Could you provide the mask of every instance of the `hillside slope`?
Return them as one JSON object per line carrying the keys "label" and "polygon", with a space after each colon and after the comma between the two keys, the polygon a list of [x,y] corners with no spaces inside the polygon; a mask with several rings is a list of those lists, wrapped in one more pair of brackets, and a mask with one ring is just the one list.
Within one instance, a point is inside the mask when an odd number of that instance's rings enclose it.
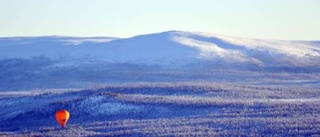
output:
{"label": "hillside slope", "polygon": [[188,81],[193,82],[197,81],[232,82],[243,82],[277,84],[289,83],[294,84],[319,84],[320,74],[320,43],[316,41],[289,41],[263,40],[240,38],[204,33],[200,33],[180,31],[170,31],[166,32],[141,35],[129,38],[93,37],[86,38],[72,37],[49,36],[43,37],[22,37],[0,38],[0,90],[32,89],[37,88],[63,88],[86,87],[95,83],[153,82],[175,82]]}
{"label": "hillside slope", "polygon": [[248,65],[260,67],[280,67],[320,68],[320,42],[298,41],[258,40],[254,39],[237,38],[219,35],[215,35],[206,33],[198,33],[178,31],[170,31],[161,33],[141,35],[130,38],[126,38],[118,39],[114,38],[92,37],[94,38],[60,37],[55,36],[49,37],[39,37],[29,38],[31,37],[3,38],[0,39],[0,45],[1,53],[0,58],[27,58],[41,56],[53,59],[65,59],[69,60],[82,59],[87,59],[105,61],[117,63],[146,64],[161,65],[184,64],[188,64],[196,62],[208,61],[208,63],[215,62],[222,66],[227,64]]}

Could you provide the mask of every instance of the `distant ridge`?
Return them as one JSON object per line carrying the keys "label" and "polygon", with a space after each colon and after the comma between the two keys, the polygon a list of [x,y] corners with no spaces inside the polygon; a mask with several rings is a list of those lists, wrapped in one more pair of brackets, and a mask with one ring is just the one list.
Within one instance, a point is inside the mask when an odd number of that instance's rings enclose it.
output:
{"label": "distant ridge", "polygon": [[241,38],[206,33],[179,31],[169,31],[165,32],[140,35],[128,38],[98,37],[66,37],[60,36],[0,38],[0,91],[5,90],[24,90],[38,88],[77,88],[90,87],[90,85],[109,83],[152,82],[230,82],[265,84],[280,84],[319,85],[320,63],[320,41],[291,41],[265,40]]}
{"label": "distant ridge", "polygon": [[129,38],[99,37],[44,36],[42,37],[14,37],[0,38],[0,47],[1,53],[0,58],[29,58],[39,56],[55,59],[59,58],[82,59],[87,58],[112,62],[125,63],[132,63],[160,65],[183,64],[188,64],[200,61],[209,61],[210,63],[219,62],[219,65],[228,64],[238,64],[235,66],[242,66],[269,67],[296,67],[303,68],[307,67],[320,68],[320,41],[291,41],[265,40],[241,38],[237,38],[228,36],[199,32],[177,31],[168,31],[166,32],[140,35]]}

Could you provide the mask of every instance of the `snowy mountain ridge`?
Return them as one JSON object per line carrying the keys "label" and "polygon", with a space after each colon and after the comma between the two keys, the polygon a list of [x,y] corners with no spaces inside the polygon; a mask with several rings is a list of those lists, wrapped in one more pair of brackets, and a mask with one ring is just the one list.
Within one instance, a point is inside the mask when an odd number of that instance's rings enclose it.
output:
{"label": "snowy mountain ridge", "polygon": [[293,41],[265,40],[241,38],[205,33],[181,31],[169,31],[160,33],[141,35],[129,38],[95,37],[88,38],[74,37],[51,36],[43,37],[22,37],[0,38],[0,51],[1,49],[0,59],[17,58],[28,58],[40,56],[47,57],[54,59],[80,60],[103,61],[118,63],[135,63],[157,65],[187,64],[202,61],[225,63],[235,63],[240,66],[243,63],[247,65],[249,64],[260,67],[281,65],[299,67],[320,67],[320,46],[319,42],[303,41]]}
{"label": "snowy mountain ridge", "polygon": [[24,90],[38,88],[82,88],[97,84],[111,83],[144,82],[177,82],[186,81],[193,82],[197,81],[216,82],[246,82],[268,84],[298,84],[319,85],[320,59],[320,42],[314,41],[291,41],[263,40],[240,38],[204,33],[199,33],[180,31],[170,31],[159,33],[141,35],[129,38],[92,37],[88,38],[54,36],[38,37],[24,37],[0,38],[0,90]]}

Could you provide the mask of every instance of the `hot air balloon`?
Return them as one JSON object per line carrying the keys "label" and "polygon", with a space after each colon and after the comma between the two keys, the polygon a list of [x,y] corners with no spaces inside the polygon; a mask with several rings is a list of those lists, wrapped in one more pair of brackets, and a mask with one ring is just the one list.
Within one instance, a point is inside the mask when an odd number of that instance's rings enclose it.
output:
{"label": "hot air balloon", "polygon": [[61,126],[63,128],[66,124],[70,116],[69,112],[66,110],[61,110],[57,111],[55,116],[57,121]]}

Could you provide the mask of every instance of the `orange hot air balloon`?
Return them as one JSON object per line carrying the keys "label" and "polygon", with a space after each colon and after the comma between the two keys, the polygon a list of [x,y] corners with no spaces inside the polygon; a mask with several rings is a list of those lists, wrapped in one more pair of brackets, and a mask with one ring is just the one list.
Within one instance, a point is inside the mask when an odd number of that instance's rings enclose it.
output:
{"label": "orange hot air balloon", "polygon": [[63,128],[66,124],[70,116],[69,112],[66,110],[61,110],[57,111],[55,116],[57,121],[61,126]]}

